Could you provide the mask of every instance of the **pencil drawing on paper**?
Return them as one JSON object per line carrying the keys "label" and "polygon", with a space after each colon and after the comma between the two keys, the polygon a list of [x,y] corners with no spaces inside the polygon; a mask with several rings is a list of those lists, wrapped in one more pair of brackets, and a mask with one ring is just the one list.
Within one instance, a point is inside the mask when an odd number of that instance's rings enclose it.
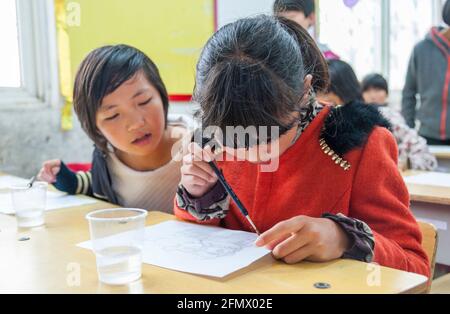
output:
{"label": "pencil drawing on paper", "polygon": [[169,237],[164,237],[154,238],[151,240],[165,252],[187,254],[204,259],[211,259],[231,256],[243,250],[252,246],[254,242],[253,238],[243,239],[241,235],[233,237],[228,234],[225,237],[221,232],[217,232],[205,234],[202,230],[192,229],[187,229],[176,232]]}

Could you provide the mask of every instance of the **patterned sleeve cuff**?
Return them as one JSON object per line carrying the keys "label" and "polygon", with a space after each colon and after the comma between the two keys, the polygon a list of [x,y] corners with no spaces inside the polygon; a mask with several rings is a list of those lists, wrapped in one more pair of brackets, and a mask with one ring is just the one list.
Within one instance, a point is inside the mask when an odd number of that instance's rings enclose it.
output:
{"label": "patterned sleeve cuff", "polygon": [[227,193],[221,184],[219,182],[207,193],[199,198],[195,198],[180,184],[178,188],[176,198],[179,207],[187,212],[200,221],[205,221],[218,218],[221,219],[225,217],[228,211],[230,201]]}
{"label": "patterned sleeve cuff", "polygon": [[76,174],[69,169],[64,162],[61,161],[61,163],[60,170],[56,176],[56,182],[53,184],[55,188],[59,190],[73,195],[79,193],[78,191],[79,187],[79,180]]}
{"label": "patterned sleeve cuff", "polygon": [[361,261],[369,263],[372,262],[374,255],[375,242],[373,233],[369,226],[365,223],[357,219],[348,217],[342,214],[333,215],[333,214],[326,213],[321,217],[325,218],[330,219],[339,224],[341,228],[345,231],[351,241],[351,245],[349,249],[345,252],[342,258],[348,259],[352,259]]}

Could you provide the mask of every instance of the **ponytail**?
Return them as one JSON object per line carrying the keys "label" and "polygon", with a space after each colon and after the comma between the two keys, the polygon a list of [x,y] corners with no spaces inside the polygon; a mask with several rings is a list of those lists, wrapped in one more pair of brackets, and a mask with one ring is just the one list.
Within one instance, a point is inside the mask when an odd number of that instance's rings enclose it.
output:
{"label": "ponytail", "polygon": [[309,74],[312,75],[312,87],[316,93],[322,92],[326,92],[330,83],[328,67],[326,60],[315,41],[306,30],[295,22],[282,17],[276,17],[279,21],[294,38],[299,45],[301,50],[305,72],[305,75]]}

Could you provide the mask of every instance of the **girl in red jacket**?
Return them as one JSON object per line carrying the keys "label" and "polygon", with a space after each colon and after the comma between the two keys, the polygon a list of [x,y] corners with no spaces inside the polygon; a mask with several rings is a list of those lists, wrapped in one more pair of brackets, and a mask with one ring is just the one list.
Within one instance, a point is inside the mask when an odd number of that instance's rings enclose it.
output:
{"label": "girl in red jacket", "polygon": [[[175,200],[175,214],[182,219],[238,230],[253,231],[251,226],[221,186],[207,162],[215,158],[226,179],[247,209],[258,230],[262,232],[255,245],[271,248],[275,257],[289,263],[297,263],[304,260],[322,262],[343,258],[349,258],[418,273],[429,276],[428,258],[421,247],[421,233],[409,207],[408,191],[397,168],[397,148],[386,121],[375,108],[356,102],[348,106],[333,108],[319,105],[315,99],[314,88],[325,86],[328,79],[326,64],[313,40],[301,28],[287,21],[266,16],[258,16],[237,21],[222,28],[206,44],[197,66],[195,98],[201,106],[200,115],[204,133],[212,130],[220,145],[213,154],[210,148],[201,149],[197,143],[191,143],[183,161],[181,182]],[[243,137],[235,128],[247,131]]]}

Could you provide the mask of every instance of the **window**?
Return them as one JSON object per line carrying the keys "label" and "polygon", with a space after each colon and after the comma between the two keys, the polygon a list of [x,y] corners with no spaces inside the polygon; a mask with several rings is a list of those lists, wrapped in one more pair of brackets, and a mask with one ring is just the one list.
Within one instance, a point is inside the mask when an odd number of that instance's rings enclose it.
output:
{"label": "window", "polygon": [[320,1],[319,14],[319,41],[327,45],[344,60],[352,64],[359,77],[376,69],[380,71],[382,66],[381,61],[382,50],[381,43],[381,11],[380,0],[362,0],[351,9],[345,6],[343,1],[330,1],[325,0]]}
{"label": "window", "polygon": [[227,24],[235,21],[240,18],[243,18],[260,14],[272,14],[272,9],[274,0],[215,0],[217,5],[217,24],[218,28],[220,28]]}
{"label": "window", "polygon": [[3,30],[0,34],[0,40],[3,44],[0,50],[0,74],[0,87],[20,87],[21,81],[19,55],[19,46],[17,28],[17,22],[16,5],[15,0],[4,0],[0,2],[0,12],[1,16],[0,21],[0,29]]}
{"label": "window", "polygon": [[397,1],[390,2],[390,41],[389,76],[392,89],[402,89],[407,70],[410,55],[415,44],[423,39],[434,23],[433,18],[433,7],[430,1],[417,0]]}
{"label": "window", "polygon": [[318,22],[319,36],[319,41],[326,44],[344,60],[351,64],[360,79],[372,72],[378,72],[383,74],[389,79],[391,90],[398,91],[402,89],[406,75],[407,67],[410,55],[415,44],[423,38],[433,25],[438,25],[443,1],[439,0],[368,0],[351,1],[337,0],[332,1],[320,0],[319,5],[319,18]]}
{"label": "window", "polygon": [[2,45],[0,52],[0,109],[8,105],[15,107],[19,104],[55,104],[59,101],[56,47],[53,0],[0,0],[0,38]]}

